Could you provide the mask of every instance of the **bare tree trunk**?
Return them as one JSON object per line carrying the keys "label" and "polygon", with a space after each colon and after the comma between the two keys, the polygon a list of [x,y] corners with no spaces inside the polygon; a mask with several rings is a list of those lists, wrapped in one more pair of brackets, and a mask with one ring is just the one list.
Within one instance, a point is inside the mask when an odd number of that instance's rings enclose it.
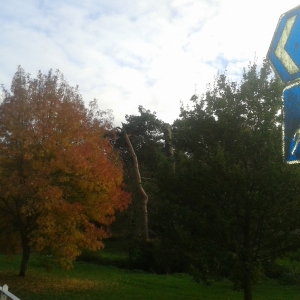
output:
{"label": "bare tree trunk", "polygon": [[137,157],[134,150],[128,135],[125,130],[126,129],[123,129],[126,142],[130,150],[131,154],[133,158],[135,175],[136,175],[136,179],[138,186],[139,191],[142,197],[142,201],[143,227],[143,238],[145,242],[149,239],[148,232],[148,215],[147,210],[148,200],[148,196],[144,190],[142,186],[141,178],[139,170],[139,166]]}

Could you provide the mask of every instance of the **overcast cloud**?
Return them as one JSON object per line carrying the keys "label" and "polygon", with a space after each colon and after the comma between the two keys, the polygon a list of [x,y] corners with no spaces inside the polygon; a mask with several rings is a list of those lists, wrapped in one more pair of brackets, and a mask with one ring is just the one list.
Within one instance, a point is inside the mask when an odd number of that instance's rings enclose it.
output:
{"label": "overcast cloud", "polygon": [[72,86],[79,85],[80,91],[86,104],[96,98],[101,109],[113,109],[116,126],[125,121],[125,114],[137,114],[138,104],[157,113],[158,118],[170,123],[179,116],[180,99],[186,103],[195,92],[196,83],[198,95],[204,92],[206,85],[212,82],[217,72],[225,72],[230,79],[239,81],[244,67],[256,56],[259,64],[266,55],[280,15],[300,4],[297,0],[274,1],[270,0],[148,0],[0,0],[0,81],[7,89],[19,64],[34,77],[40,69],[45,74],[50,69],[59,69]]}

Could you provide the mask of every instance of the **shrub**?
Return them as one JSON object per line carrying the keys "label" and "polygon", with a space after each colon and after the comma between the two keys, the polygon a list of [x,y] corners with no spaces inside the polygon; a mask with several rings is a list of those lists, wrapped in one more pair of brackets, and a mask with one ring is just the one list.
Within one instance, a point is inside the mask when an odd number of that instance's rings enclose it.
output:
{"label": "shrub", "polygon": [[186,272],[187,270],[188,264],[185,258],[181,253],[179,249],[177,249],[175,245],[169,245],[165,244],[162,240],[155,239],[147,241],[146,245],[142,242],[139,248],[135,250],[130,263],[131,268],[137,269],[141,269],[148,272],[152,272],[160,274],[169,274],[177,272]]}
{"label": "shrub", "polygon": [[296,270],[291,270],[288,272],[284,273],[281,277],[279,281],[280,284],[285,285],[295,285],[300,283],[300,273]]}
{"label": "shrub", "polygon": [[289,272],[289,268],[285,266],[280,265],[273,261],[268,261],[263,264],[264,272],[266,277],[273,279],[279,279],[285,274]]}

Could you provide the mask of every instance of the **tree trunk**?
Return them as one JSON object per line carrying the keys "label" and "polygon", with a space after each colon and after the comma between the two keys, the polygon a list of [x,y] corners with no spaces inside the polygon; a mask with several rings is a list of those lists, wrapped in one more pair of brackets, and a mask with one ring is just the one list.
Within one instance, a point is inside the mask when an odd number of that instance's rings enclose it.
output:
{"label": "tree trunk", "polygon": [[126,129],[123,129],[126,142],[129,148],[133,158],[134,164],[134,168],[139,191],[142,197],[142,203],[141,201],[142,209],[143,230],[143,239],[145,242],[149,239],[148,234],[148,215],[147,210],[148,200],[148,196],[144,190],[142,186],[141,178],[139,170],[139,166],[137,157],[134,150],[128,135],[127,134],[125,130]]}
{"label": "tree trunk", "polygon": [[29,245],[29,240],[27,238],[23,238],[22,240],[22,244],[23,250],[21,264],[20,269],[19,276],[25,276],[27,272],[29,259],[30,257],[31,251],[31,247]]}
{"label": "tree trunk", "polygon": [[249,201],[250,200],[246,199],[245,215],[244,234],[244,247],[246,252],[245,259],[245,263],[246,263],[244,271],[244,280],[243,284],[244,294],[244,300],[252,300],[252,288],[251,271],[248,266],[249,265],[251,260],[250,257],[251,239],[250,232],[251,228],[250,226],[251,222],[251,218],[249,206]]}
{"label": "tree trunk", "polygon": [[252,300],[252,288],[251,279],[251,275],[249,270],[245,270],[244,281],[243,287],[244,293],[244,300]]}

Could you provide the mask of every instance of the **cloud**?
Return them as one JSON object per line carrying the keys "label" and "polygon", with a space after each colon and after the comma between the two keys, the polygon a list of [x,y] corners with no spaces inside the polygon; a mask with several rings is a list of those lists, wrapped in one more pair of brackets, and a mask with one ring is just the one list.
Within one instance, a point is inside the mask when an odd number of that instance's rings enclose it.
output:
{"label": "cloud", "polygon": [[199,93],[204,92],[207,84],[212,82],[217,72],[224,72],[234,80],[238,80],[245,66],[257,56],[260,61],[266,54],[280,15],[298,4],[296,0],[287,0],[281,4],[273,1],[246,0],[242,1],[234,0],[168,0],[164,1],[134,0],[87,0],[83,1],[75,0],[31,0],[25,1],[10,0],[2,4],[0,15],[0,82],[8,88],[17,66],[21,64],[23,68],[34,76],[40,70],[45,73],[51,68],[60,70],[71,85],[78,85],[86,103],[97,97],[101,109],[113,108],[117,125],[124,120],[125,114],[137,114],[139,105],[156,112],[159,118],[171,123],[179,114],[179,100],[188,101],[195,91],[195,83]]}

